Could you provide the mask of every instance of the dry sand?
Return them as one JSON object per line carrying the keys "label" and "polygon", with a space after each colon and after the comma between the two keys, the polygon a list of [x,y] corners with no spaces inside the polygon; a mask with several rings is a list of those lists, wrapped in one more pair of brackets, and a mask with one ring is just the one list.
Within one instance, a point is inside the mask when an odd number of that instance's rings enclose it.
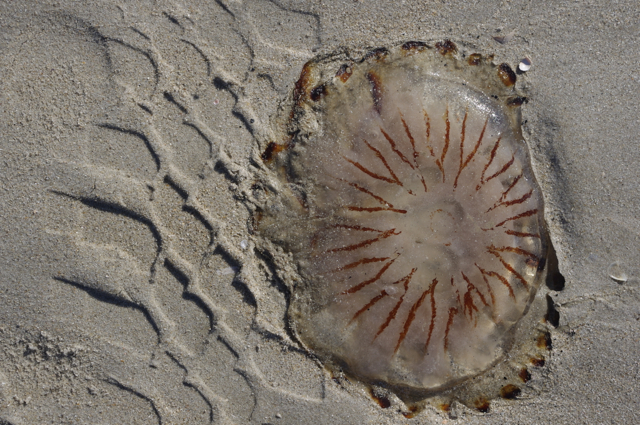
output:
{"label": "dry sand", "polygon": [[[636,0],[610,1],[326,1],[260,0],[96,2],[61,1],[3,2],[0,6],[1,161],[0,370],[0,424],[293,424],[516,423],[521,424],[640,423],[640,223],[636,213],[640,209],[639,6]],[[563,291],[548,291],[560,315],[558,327],[551,327],[552,348],[543,367],[534,368],[518,400],[494,400],[487,414],[456,404],[448,415],[429,407],[410,421],[399,413],[400,403],[383,410],[356,385],[343,390],[323,368],[289,338],[285,318],[288,293],[277,277],[293,266],[280,257],[273,261],[247,226],[253,200],[252,182],[263,172],[259,152],[273,136],[270,119],[295,84],[303,64],[314,55],[346,47],[379,47],[409,40],[446,39],[469,44],[515,67],[524,56],[532,59],[532,69],[517,78],[530,97],[523,109],[526,136],[545,197],[550,231],[566,283]]]}

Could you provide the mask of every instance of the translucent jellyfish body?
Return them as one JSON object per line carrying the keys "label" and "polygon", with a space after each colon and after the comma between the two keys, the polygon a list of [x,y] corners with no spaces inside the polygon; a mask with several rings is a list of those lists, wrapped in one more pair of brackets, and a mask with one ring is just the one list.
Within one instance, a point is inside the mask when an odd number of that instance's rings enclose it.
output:
{"label": "translucent jellyfish body", "polygon": [[454,43],[439,43],[433,48],[415,41],[394,48],[374,50],[357,61],[328,56],[306,64],[291,100],[293,105],[286,118],[286,141],[270,145],[263,156],[280,178],[284,192],[263,211],[258,229],[293,254],[301,278],[293,285],[289,319],[300,340],[325,361],[369,382],[381,382],[393,387],[429,391],[446,388],[485,371],[501,359],[509,348],[515,326],[526,313],[540,283],[546,256],[542,195],[531,170],[527,147],[521,136],[519,110],[522,100],[514,90],[515,75],[507,65],[496,66],[480,55],[458,56]]}

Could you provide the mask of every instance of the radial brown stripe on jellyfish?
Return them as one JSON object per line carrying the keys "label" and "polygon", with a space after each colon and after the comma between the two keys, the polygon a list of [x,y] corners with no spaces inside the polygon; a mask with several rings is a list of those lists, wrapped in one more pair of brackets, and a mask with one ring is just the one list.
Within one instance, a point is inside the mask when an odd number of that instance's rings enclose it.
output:
{"label": "radial brown stripe on jellyfish", "polygon": [[269,164],[282,180],[285,198],[305,198],[305,205],[282,201],[262,214],[269,217],[258,229],[292,253],[301,277],[294,287],[288,316],[299,339],[329,365],[335,365],[367,382],[386,382],[390,387],[428,391],[449,387],[488,370],[507,352],[516,325],[525,314],[541,281],[539,266],[547,254],[541,191],[532,172],[527,147],[521,135],[519,110],[505,102],[517,94],[514,84],[505,85],[496,67],[483,60],[472,63],[457,58],[458,49],[444,55],[428,47],[410,52],[398,47],[384,50],[385,55],[364,55],[361,61],[348,60],[349,78],[341,78],[345,63],[327,55],[304,66],[309,88],[323,86],[323,97],[298,89],[285,131],[291,142]]}

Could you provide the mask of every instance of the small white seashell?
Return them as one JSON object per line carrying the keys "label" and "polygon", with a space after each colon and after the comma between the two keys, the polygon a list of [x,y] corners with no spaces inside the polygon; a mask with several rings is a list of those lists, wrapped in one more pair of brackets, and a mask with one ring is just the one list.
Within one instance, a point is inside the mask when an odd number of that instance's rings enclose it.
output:
{"label": "small white seashell", "polygon": [[518,67],[521,72],[527,72],[531,67],[532,63],[530,59],[526,57],[519,63]]}

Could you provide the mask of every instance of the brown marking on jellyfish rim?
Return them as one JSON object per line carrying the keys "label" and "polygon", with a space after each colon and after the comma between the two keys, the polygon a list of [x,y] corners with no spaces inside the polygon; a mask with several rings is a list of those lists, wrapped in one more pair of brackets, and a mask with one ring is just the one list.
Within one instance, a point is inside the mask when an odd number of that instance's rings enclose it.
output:
{"label": "brown marking on jellyfish rim", "polygon": [[518,107],[522,105],[523,104],[528,102],[528,98],[519,96],[515,96],[508,99],[507,100],[506,105],[512,107]]}
{"label": "brown marking on jellyfish rim", "polygon": [[537,339],[536,343],[537,347],[542,349],[551,350],[552,348],[552,343],[551,334],[548,332],[543,332]]}
{"label": "brown marking on jellyfish rim", "polygon": [[410,168],[415,169],[414,165],[409,161],[406,157],[397,147],[396,143],[391,136],[387,133],[381,128],[380,129],[380,130],[384,137],[388,142],[390,146],[392,151],[404,162],[408,165],[409,165]]}
{"label": "brown marking on jellyfish rim", "polygon": [[402,182],[398,178],[389,165],[384,156],[379,150],[372,146],[365,140],[363,140],[366,145],[373,151],[375,155],[383,164],[390,174],[391,178],[384,176],[382,176],[368,169],[358,162],[349,159],[343,156],[344,159],[366,174],[373,178],[401,186],[403,186]]}
{"label": "brown marking on jellyfish rim", "polygon": [[416,405],[413,405],[408,407],[409,411],[407,412],[402,412],[402,414],[405,418],[410,419],[414,418],[419,409],[420,408]]}
{"label": "brown marking on jellyfish rim", "polygon": [[467,60],[467,63],[472,66],[476,66],[480,64],[481,63],[482,55],[478,53],[470,54]]}
{"label": "brown marking on jellyfish rim", "polygon": [[479,397],[478,399],[474,400],[473,404],[476,409],[482,413],[487,413],[490,409],[490,404],[489,400],[484,397]]}
{"label": "brown marking on jellyfish rim", "polygon": [[503,84],[508,87],[513,86],[515,83],[517,78],[515,73],[507,63],[503,63],[498,66],[498,75]]}
{"label": "brown marking on jellyfish rim", "polygon": [[462,137],[460,149],[460,167],[457,175],[454,182],[454,189],[457,188],[457,183],[462,171],[471,161],[477,152],[482,142],[485,133],[489,118],[486,120],[482,130],[478,139],[472,151],[463,162],[463,154],[464,132],[464,125],[467,117],[467,113],[465,110],[465,117],[463,121]]}
{"label": "brown marking on jellyfish rim", "polygon": [[425,290],[421,296],[412,306],[405,321],[403,329],[400,335],[394,350],[394,353],[397,353],[398,349],[405,338],[413,321],[415,317],[416,312],[420,307],[424,301],[424,300],[429,292],[429,289]]}
{"label": "brown marking on jellyfish rim", "polygon": [[457,52],[457,47],[455,43],[450,40],[446,39],[441,42],[437,42],[435,45],[436,51],[438,51],[443,56]]}
{"label": "brown marking on jellyfish rim", "polygon": [[531,233],[514,231],[510,229],[506,229],[505,232],[506,234],[518,237],[525,237],[540,238],[540,235],[535,233]]}
{"label": "brown marking on jellyfish rim", "polygon": [[352,323],[363,313],[368,310],[385,297],[389,295],[388,294],[385,290],[382,290],[379,294],[372,298],[368,303],[355,313],[351,320],[350,321],[347,326],[348,326]]}
{"label": "brown marking on jellyfish rim", "polygon": [[381,107],[382,97],[384,90],[381,79],[374,71],[371,71],[366,74],[366,77],[369,82],[371,86],[371,91],[374,107],[374,108],[379,115],[381,112]]}
{"label": "brown marking on jellyfish rim", "polygon": [[348,251],[353,251],[370,245],[383,239],[401,234],[401,232],[396,233],[396,229],[395,228],[388,230],[383,232],[378,236],[374,238],[368,239],[362,242],[338,248],[334,248],[326,251],[326,253],[332,253]]}
{"label": "brown marking on jellyfish rim", "polygon": [[364,62],[380,62],[385,60],[389,53],[389,49],[382,47],[370,51],[365,54],[362,60]]}
{"label": "brown marking on jellyfish rim", "polygon": [[325,97],[328,92],[326,85],[327,84],[322,84],[317,86],[310,91],[310,97],[312,101],[316,102],[320,100]]}
{"label": "brown marking on jellyfish rim", "polygon": [[446,413],[451,411],[451,403],[440,403],[438,406],[439,409],[440,407],[440,410]]}
{"label": "brown marking on jellyfish rim", "polygon": [[515,385],[511,384],[507,384],[500,389],[500,396],[505,399],[511,399],[509,400],[515,399],[519,396],[521,395],[522,391],[520,388]]}
{"label": "brown marking on jellyfish rim", "polygon": [[351,64],[343,64],[337,71],[335,76],[341,80],[343,84],[344,83],[349,79],[353,72],[353,68],[352,68]]}
{"label": "brown marking on jellyfish rim", "polygon": [[[508,218],[494,226],[494,228],[496,227],[500,227],[506,223],[510,221],[519,220],[517,219],[528,217],[534,215],[538,213],[538,209],[533,209],[516,215],[509,218]],[[490,230],[492,229],[488,229],[486,230]]]}
{"label": "brown marking on jellyfish rim", "polygon": [[454,307],[450,307],[449,310],[448,318],[445,329],[444,342],[444,349],[445,353],[448,349],[449,341],[449,334],[451,325],[452,325],[455,314],[457,314],[459,310],[458,309]]}
{"label": "brown marking on jellyfish rim", "polygon": [[445,125],[444,146],[441,155],[441,159],[436,160],[436,164],[440,170],[442,174],[442,181],[444,184],[445,180],[444,161],[449,148],[450,136],[450,124],[448,106],[447,107],[444,115]]}
{"label": "brown marking on jellyfish rim", "polygon": [[304,65],[299,78],[294,87],[293,96],[294,105],[300,106],[306,96],[310,88],[311,76],[314,64],[311,60]]}
{"label": "brown marking on jellyfish rim", "polygon": [[374,337],[374,340],[384,331],[395,318],[398,311],[403,302],[405,297],[408,290],[408,286],[414,274],[417,270],[417,268],[413,268],[410,273],[405,276],[397,281],[392,283],[394,285],[402,283],[404,290],[403,294],[390,312],[385,321],[380,327],[378,331]]}
{"label": "brown marking on jellyfish rim", "polygon": [[430,294],[430,298],[431,316],[427,339],[424,347],[425,355],[428,353],[428,348],[433,332],[435,325],[435,320],[437,312],[436,310],[435,293],[435,287],[438,282],[437,278],[434,278],[428,290],[427,290]]}
{"label": "brown marking on jellyfish rim", "polygon": [[395,261],[398,257],[392,259],[384,265],[374,277],[354,286],[347,290],[342,292],[341,295],[353,294],[353,293],[357,292],[370,284],[375,282],[375,281],[379,280],[384,273]]}
{"label": "brown marking on jellyfish rim", "polygon": [[374,391],[374,390],[370,388],[369,393],[371,397],[381,408],[385,409],[390,407],[391,406],[391,402],[386,396],[382,395],[377,395]]}
{"label": "brown marking on jellyfish rim", "polygon": [[514,291],[512,286],[506,278],[498,273],[493,271],[488,271],[482,268],[478,264],[474,264],[479,270],[483,276],[483,278],[488,286],[489,283],[485,276],[493,277],[497,278],[502,284],[506,286],[509,292],[510,297],[515,301],[516,299]]}
{"label": "brown marking on jellyfish rim", "polygon": [[542,367],[545,365],[545,361],[544,357],[540,357],[542,356],[538,357],[532,357],[530,358],[530,362],[533,366],[538,367]]}
{"label": "brown marking on jellyfish rim", "polygon": [[523,382],[525,383],[531,380],[531,374],[526,367],[522,367],[518,375]]}
{"label": "brown marking on jellyfish rim", "polygon": [[480,182],[481,183],[476,186],[476,191],[480,189],[480,188],[485,182],[484,178],[487,170],[492,163],[495,158],[497,150],[500,144],[501,138],[501,136],[499,136],[494,145],[494,146],[491,151],[489,160],[483,169],[482,173],[481,174]]}
{"label": "brown marking on jellyfish rim", "polygon": [[523,285],[528,291],[529,287],[529,283],[525,280],[521,274],[517,272],[514,268],[505,261],[500,254],[500,253],[494,250],[488,249],[487,252],[495,256],[509,272],[513,274]]}
{"label": "brown marking on jellyfish rim", "polygon": [[271,162],[275,157],[279,153],[287,149],[287,144],[278,144],[274,142],[270,142],[264,151],[261,155],[261,159],[265,162]]}
{"label": "brown marking on jellyfish rim", "polygon": [[405,55],[410,55],[421,52],[425,50],[429,47],[426,43],[417,41],[410,41],[401,45],[401,49]]}
{"label": "brown marking on jellyfish rim", "polygon": [[341,271],[355,268],[361,265],[373,263],[386,261],[390,259],[390,257],[373,257],[371,258],[365,258],[348,264],[344,266],[339,267],[334,271]]}

